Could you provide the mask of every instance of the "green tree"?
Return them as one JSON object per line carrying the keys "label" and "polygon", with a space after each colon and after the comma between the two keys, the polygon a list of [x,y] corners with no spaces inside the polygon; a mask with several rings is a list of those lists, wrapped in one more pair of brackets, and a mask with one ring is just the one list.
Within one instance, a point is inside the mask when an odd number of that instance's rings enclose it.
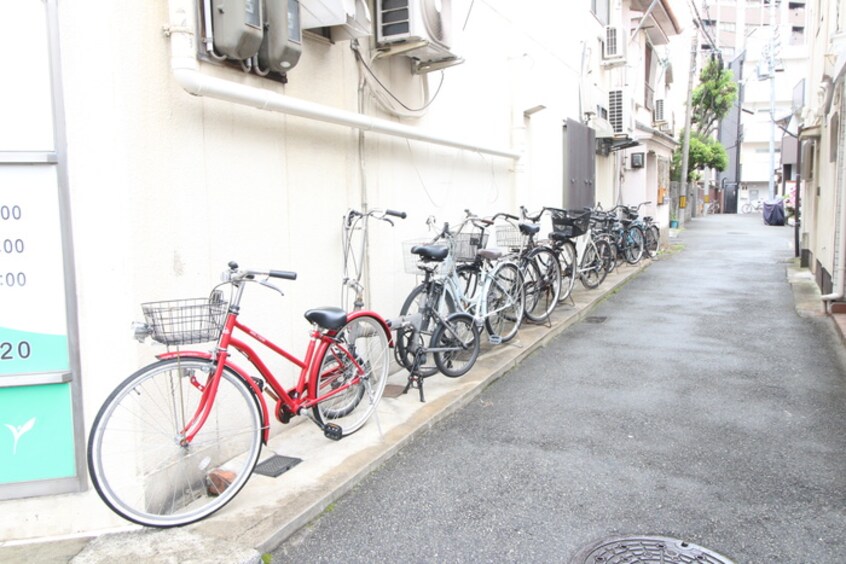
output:
{"label": "green tree", "polygon": [[[689,153],[688,180],[698,180],[701,169],[714,168],[720,171],[725,170],[728,162],[727,152],[721,144],[711,136],[718,123],[733,106],[737,98],[737,85],[734,81],[732,70],[722,68],[722,62],[716,59],[711,59],[700,72],[699,83],[692,93],[691,116],[692,124]],[[671,174],[672,180],[681,180],[681,140],[685,137],[682,130],[680,138],[680,145],[674,153]]]}
{"label": "green tree", "polygon": [[701,71],[699,84],[692,93],[692,109],[691,120],[694,127],[693,131],[703,135],[709,135],[734,104],[737,98],[737,85],[734,81],[732,70],[722,68],[722,62],[712,58]]}
{"label": "green tree", "polygon": [[[688,181],[693,181],[699,178],[701,169],[713,168],[719,171],[724,171],[728,163],[728,156],[726,150],[719,141],[696,132],[691,132],[688,171]],[[681,180],[681,148],[674,152],[671,170],[671,179],[676,180]]]}

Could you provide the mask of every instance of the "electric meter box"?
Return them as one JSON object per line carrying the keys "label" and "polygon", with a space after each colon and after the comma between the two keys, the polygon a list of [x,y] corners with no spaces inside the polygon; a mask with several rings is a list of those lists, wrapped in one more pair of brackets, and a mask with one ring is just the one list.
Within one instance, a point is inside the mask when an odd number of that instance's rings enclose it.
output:
{"label": "electric meter box", "polygon": [[233,59],[246,60],[256,55],[262,43],[263,33],[262,0],[212,0],[212,19],[213,43],[216,52]]}
{"label": "electric meter box", "polygon": [[296,65],[300,57],[302,49],[302,36],[299,0],[267,0],[264,9],[265,33],[259,51],[259,62],[261,67],[280,73],[285,73]]}

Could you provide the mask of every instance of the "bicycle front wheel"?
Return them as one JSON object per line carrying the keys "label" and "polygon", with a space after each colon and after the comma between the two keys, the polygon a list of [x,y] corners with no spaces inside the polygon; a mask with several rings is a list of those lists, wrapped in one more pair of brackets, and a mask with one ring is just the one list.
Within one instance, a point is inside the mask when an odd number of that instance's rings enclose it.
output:
{"label": "bicycle front wheel", "polygon": [[559,260],[559,264],[561,272],[561,287],[559,295],[559,303],[569,298],[573,290],[578,270],[575,247],[571,241],[565,241],[555,248]]}
{"label": "bicycle front wheel", "polygon": [[487,283],[487,289],[485,307],[485,325],[488,332],[492,337],[499,337],[502,342],[506,342],[514,338],[522,321],[525,311],[525,291],[521,274],[518,267],[511,262],[498,264]]}
{"label": "bicycle front wheel", "polygon": [[660,242],[660,229],[655,225],[650,225],[645,231],[645,252],[648,253],[649,257],[653,258],[657,256]]}
{"label": "bicycle front wheel", "polygon": [[328,346],[319,362],[316,386],[317,403],[313,409],[314,416],[320,426],[331,423],[341,426],[343,437],[359,429],[373,413],[381,399],[388,376],[390,361],[388,340],[382,325],[376,318],[366,315],[350,320],[335,336],[334,342]]}
{"label": "bicycle front wheel", "polygon": [[537,248],[530,256],[525,272],[528,274],[524,283],[526,290],[526,307],[525,316],[532,322],[541,323],[547,320],[558,303],[561,286],[561,271],[557,258],[553,252],[546,248]]}
{"label": "bicycle front wheel", "polygon": [[626,261],[630,264],[637,264],[643,256],[645,244],[643,239],[645,239],[643,230],[638,225],[631,225],[626,231],[624,236],[625,238],[626,244],[624,256]]}
{"label": "bicycle front wheel", "polygon": [[586,288],[593,289],[599,286],[605,278],[607,274],[605,267],[604,257],[610,256],[610,250],[603,248],[609,245],[605,240],[599,240],[588,245],[582,258],[580,270],[580,278],[582,283]]}
{"label": "bicycle front wheel", "polygon": [[88,467],[96,491],[110,508],[129,521],[153,527],[173,527],[195,522],[209,516],[230,501],[247,482],[256,464],[261,448],[262,418],[257,399],[248,385],[230,369],[224,368],[212,406],[203,426],[190,443],[184,444],[184,429],[198,411],[205,386],[209,384],[214,368],[210,361],[198,358],[159,361],[138,371],[121,384],[108,398],[95,418],[88,443]]}
{"label": "bicycle front wheel", "polygon": [[439,370],[447,377],[460,377],[470,370],[478,357],[480,349],[479,332],[471,315],[464,313],[455,313],[439,324],[432,338],[431,347],[434,351],[435,362]]}

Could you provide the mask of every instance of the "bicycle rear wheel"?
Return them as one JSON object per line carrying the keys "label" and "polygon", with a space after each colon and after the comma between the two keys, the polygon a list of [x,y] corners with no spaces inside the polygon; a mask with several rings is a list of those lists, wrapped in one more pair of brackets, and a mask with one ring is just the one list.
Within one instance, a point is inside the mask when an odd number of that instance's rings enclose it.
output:
{"label": "bicycle rear wheel", "polygon": [[205,422],[190,444],[183,444],[182,431],[196,413],[203,393],[201,388],[208,384],[214,368],[210,361],[198,358],[183,358],[160,361],[143,368],[124,381],[108,398],[95,418],[88,443],[88,467],[96,491],[110,508],[129,521],[153,527],[173,527],[195,522],[209,516],[230,501],[247,482],[256,464],[261,448],[262,417],[256,398],[248,385],[230,369],[224,368],[211,410]]}
{"label": "bicycle rear wheel", "polygon": [[434,356],[435,362],[439,370],[447,377],[458,377],[463,375],[471,369],[479,355],[480,347],[479,332],[471,315],[464,313],[456,313],[451,315],[439,325],[432,337],[431,348],[435,349]]}
{"label": "bicycle rear wheel", "polygon": [[[443,291],[443,286],[433,283],[429,285],[423,283],[414,288],[406,299],[400,311],[402,317],[412,314],[421,313],[420,327],[416,337],[417,343],[411,342],[416,332],[410,327],[402,328],[397,331],[395,347],[395,355],[400,365],[410,372],[413,368],[418,349],[427,346],[436,327],[438,321],[429,311],[429,291],[436,289],[441,291],[437,304],[432,304],[444,317],[456,311],[455,301],[450,293]],[[421,358],[422,364],[415,369],[421,377],[426,377],[436,374],[438,370],[424,353]]]}
{"label": "bicycle rear wheel", "polygon": [[521,274],[518,267],[514,263],[507,262],[499,264],[491,275],[491,279],[487,283],[487,287],[485,299],[485,325],[488,332],[492,337],[499,337],[503,343],[513,339],[517,332],[524,316],[525,310],[525,291]]}
{"label": "bicycle rear wheel", "polygon": [[558,303],[561,286],[561,271],[557,258],[553,252],[547,248],[539,247],[529,256],[524,272],[527,273],[524,282],[526,290],[526,303],[525,312],[526,318],[535,323],[541,323],[546,321]]}
{"label": "bicycle rear wheel", "polygon": [[319,363],[315,393],[319,401],[313,408],[314,417],[321,426],[331,422],[341,427],[343,436],[353,433],[361,427],[372,414],[381,399],[388,376],[390,361],[388,340],[382,325],[376,318],[366,315],[351,320],[336,334],[334,343],[327,347]]}

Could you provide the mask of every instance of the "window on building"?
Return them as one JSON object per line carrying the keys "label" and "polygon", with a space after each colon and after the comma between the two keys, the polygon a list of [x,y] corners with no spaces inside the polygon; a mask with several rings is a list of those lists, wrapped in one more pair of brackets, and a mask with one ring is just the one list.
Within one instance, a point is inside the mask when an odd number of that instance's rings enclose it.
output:
{"label": "window on building", "polygon": [[644,94],[644,107],[648,110],[653,110],[654,94],[654,85],[656,78],[657,58],[652,47],[647,42],[645,49],[645,70],[644,83],[645,87]]}
{"label": "window on building", "polygon": [[595,17],[604,25],[609,25],[610,0],[591,0],[591,10]]}
{"label": "window on building", "polygon": [[805,27],[792,27],[791,32],[790,45],[803,45],[805,42]]}
{"label": "window on building", "polygon": [[840,121],[839,116],[839,112],[835,112],[830,119],[829,130],[830,134],[829,145],[830,151],[829,158],[829,162],[833,163],[836,162],[837,154],[838,150],[839,132]]}

